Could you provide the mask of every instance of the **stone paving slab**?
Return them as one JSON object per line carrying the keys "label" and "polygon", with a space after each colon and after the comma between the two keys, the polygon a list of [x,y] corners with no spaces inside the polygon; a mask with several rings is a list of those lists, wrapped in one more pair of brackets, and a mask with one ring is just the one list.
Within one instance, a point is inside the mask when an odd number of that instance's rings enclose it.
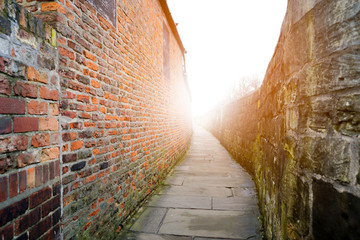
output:
{"label": "stone paving slab", "polygon": [[204,170],[204,168],[207,168],[207,172],[230,172],[234,170],[234,167],[228,166],[218,166],[211,164],[207,164],[203,163],[201,164],[195,164],[191,166],[187,165],[183,165],[178,167],[177,170],[180,171],[193,171],[195,172]]}
{"label": "stone paving slab", "polygon": [[171,176],[165,181],[165,185],[175,185],[179,186],[183,185],[183,184],[185,177],[181,176]]}
{"label": "stone paving slab", "polygon": [[171,208],[185,208],[192,209],[190,208],[201,209],[211,209],[211,204],[212,200],[211,197],[205,196],[195,196],[163,195],[155,195],[148,204],[150,206],[156,207]]}
{"label": "stone paving slab", "polygon": [[164,186],[148,201],[144,211],[132,220],[132,226],[119,235],[119,239],[142,240],[225,240],[233,239],[261,239],[258,220],[259,215],[255,187],[249,174],[245,172],[243,168],[234,161],[227,152],[212,135],[201,129],[195,129],[191,148],[185,160],[177,166],[165,182]]}
{"label": "stone paving slab", "polygon": [[225,211],[203,210],[175,209],[169,209],[168,213],[165,218],[160,228],[159,233],[164,234],[170,234],[190,236],[213,237],[219,237],[233,239],[245,239],[252,236],[255,236],[257,231],[255,227],[257,222],[257,218],[250,214],[240,211]]}
{"label": "stone paving slab", "polygon": [[[228,173],[233,171],[234,169],[231,167],[222,168],[214,166],[205,166],[193,168],[189,168],[190,169],[185,170],[185,167],[187,168],[189,167],[187,166],[184,166],[184,168],[177,171],[191,172],[197,173],[199,172],[203,172],[204,168],[209,168],[209,170],[207,170],[207,173]],[[236,175],[234,176],[238,176],[240,175]]]}
{"label": "stone paving slab", "polygon": [[208,186],[219,187],[231,187],[235,188],[248,187],[253,187],[254,185],[252,181],[248,179],[244,178],[233,178],[225,177],[227,178],[221,177],[189,177],[184,180],[182,185],[185,186],[195,186],[204,187]]}
{"label": "stone paving slab", "polygon": [[157,233],[159,229],[159,227],[168,209],[164,208],[148,207],[142,214],[138,220],[133,225],[130,230],[151,233]]}
{"label": "stone paving slab", "polygon": [[192,238],[190,237],[179,236],[167,235],[161,235],[142,233],[138,233],[136,234],[129,234],[126,236],[126,240],[192,240]]}
{"label": "stone paving slab", "polygon": [[212,176],[223,177],[240,176],[236,173],[222,172],[214,172],[196,171],[191,171],[193,172],[187,171],[180,171],[176,169],[175,170],[174,172],[176,176],[181,176],[185,177],[194,176],[207,176],[211,177]]}
{"label": "stone paving slab", "polygon": [[161,194],[174,195],[195,196],[208,196],[213,197],[218,196],[229,197],[233,195],[231,189],[224,187],[215,187],[187,186],[167,186],[159,193]]}
{"label": "stone paving slab", "polygon": [[[195,237],[194,240],[232,240],[234,239],[224,238],[207,238],[199,237]],[[254,237],[250,237],[245,240],[253,240],[260,239],[256,236],[252,236]]]}
{"label": "stone paving slab", "polygon": [[247,211],[251,212],[257,209],[257,199],[252,197],[246,197],[248,198],[242,197],[232,197],[228,198],[220,197],[214,197],[212,207],[213,205],[213,209],[218,210],[232,210],[239,211],[239,210],[243,211]]}

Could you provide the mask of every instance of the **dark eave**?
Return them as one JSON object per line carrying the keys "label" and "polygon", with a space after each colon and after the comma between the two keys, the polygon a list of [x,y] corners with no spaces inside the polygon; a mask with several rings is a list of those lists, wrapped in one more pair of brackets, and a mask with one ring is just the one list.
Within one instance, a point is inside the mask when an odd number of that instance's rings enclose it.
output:
{"label": "dark eave", "polygon": [[166,2],[166,0],[159,0],[160,6],[161,4],[162,9],[165,14],[167,21],[178,44],[183,54],[187,53],[182,43],[179,33],[178,33],[176,25],[171,15],[170,11]]}

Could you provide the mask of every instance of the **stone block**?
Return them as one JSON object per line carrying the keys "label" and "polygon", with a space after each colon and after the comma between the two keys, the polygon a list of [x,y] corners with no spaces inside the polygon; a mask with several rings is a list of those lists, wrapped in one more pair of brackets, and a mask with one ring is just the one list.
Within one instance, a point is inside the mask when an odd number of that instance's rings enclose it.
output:
{"label": "stone block", "polygon": [[0,153],[12,152],[22,150],[26,150],[28,146],[28,140],[27,136],[23,135],[12,135],[8,137],[0,137]]}
{"label": "stone block", "polygon": [[41,54],[37,55],[37,62],[40,67],[45,68],[50,70],[54,70],[55,68],[55,61],[53,56],[49,57],[46,55]]}
{"label": "stone block", "polygon": [[350,143],[345,140],[330,137],[326,138],[314,137],[303,137],[300,142],[299,152],[300,166],[304,168],[309,169],[317,173],[341,182],[349,182],[349,174],[352,150]]}
{"label": "stone block", "polygon": [[296,238],[303,238],[309,235],[310,223],[311,216],[310,215],[310,200],[309,196],[310,194],[309,185],[305,182],[304,182],[298,177],[296,181],[296,187],[294,187],[293,193],[289,196],[282,196],[283,199],[290,203],[293,203],[293,205],[288,211],[288,217],[292,223],[293,222],[296,229],[296,233],[289,232],[292,236],[296,236]]}
{"label": "stone block", "polygon": [[[90,150],[86,150],[78,152],[78,159],[84,159],[88,158],[92,156],[92,151]],[[101,168],[101,169],[105,169],[103,168],[105,167]],[[107,162],[106,165],[107,167]]]}
{"label": "stone block", "polygon": [[60,155],[60,152],[59,147],[49,147],[51,148],[46,148],[42,149],[40,160],[42,162],[48,161],[51,160],[58,159]]}
{"label": "stone block", "polygon": [[[24,30],[25,29],[19,29],[16,33],[16,38],[21,42],[32,47],[34,49],[39,49],[40,44],[40,40],[36,38],[37,37],[33,34],[29,32]],[[31,60],[35,60],[34,64],[36,61],[36,59],[35,58],[33,59]]]}
{"label": "stone block", "polygon": [[17,81],[14,87],[14,91],[16,95],[19,95],[23,97],[37,98],[38,94],[38,89],[37,85],[34,84],[21,81]]}
{"label": "stone block", "polygon": [[[10,45],[10,41],[7,39],[3,39],[5,38],[0,37],[0,52],[1,54],[6,56],[10,55],[10,49],[11,49]],[[0,18],[0,26],[1,24],[1,16]],[[1,30],[1,25],[0,27],[0,32]]]}
{"label": "stone block", "polygon": [[63,163],[67,163],[76,161],[77,159],[77,154],[75,153],[71,153],[73,154],[68,154],[62,155],[62,159]]}
{"label": "stone block", "polygon": [[314,180],[313,185],[313,194],[314,200],[312,210],[313,208],[313,235],[315,239],[359,239],[360,237],[359,221],[360,211],[360,199],[350,193],[345,192],[339,193],[331,184],[318,180]]}
{"label": "stone block", "polygon": [[33,67],[27,67],[26,71],[27,75],[27,79],[30,81],[34,81],[44,83],[48,83],[48,74],[45,72],[40,71],[36,69]]}
{"label": "stone block", "polygon": [[35,134],[31,139],[31,145],[34,147],[41,147],[48,146],[50,143],[50,135],[48,133],[45,133],[41,134]]}
{"label": "stone block", "polygon": [[5,34],[9,36],[11,33],[11,22],[7,19],[2,16],[0,16],[0,32]]}
{"label": "stone block", "polygon": [[34,152],[28,152],[22,153],[17,156],[17,167],[20,168],[24,167],[31,164],[38,162],[37,156],[37,152],[33,151]]}
{"label": "stone block", "polygon": [[86,161],[82,161],[82,162],[77,163],[71,166],[71,171],[78,171],[85,167],[86,163]]}
{"label": "stone block", "polygon": [[353,95],[351,96],[347,96],[339,97],[336,106],[336,116],[334,120],[335,128],[337,130],[345,135],[356,136],[360,134],[360,109],[358,105],[360,105],[360,95]]}
{"label": "stone block", "polygon": [[3,75],[0,75],[0,93],[3,94],[10,96],[12,92],[11,89],[11,83],[9,79]]}
{"label": "stone block", "polygon": [[108,162],[104,162],[100,164],[100,170],[102,170],[108,168],[109,164]]}
{"label": "stone block", "polygon": [[8,168],[12,167],[13,163],[12,156],[5,156],[7,155],[0,157],[0,172],[1,174],[6,172]]}

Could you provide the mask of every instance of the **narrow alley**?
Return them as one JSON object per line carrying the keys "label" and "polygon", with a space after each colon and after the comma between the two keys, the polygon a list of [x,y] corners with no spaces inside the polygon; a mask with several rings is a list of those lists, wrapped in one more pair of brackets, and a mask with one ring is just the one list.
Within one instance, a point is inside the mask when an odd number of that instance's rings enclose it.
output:
{"label": "narrow alley", "polygon": [[[83,239],[98,240],[192,240],[269,239],[360,240],[360,0],[283,0],[279,1],[159,0],[0,0],[0,240],[72,240]],[[203,128],[192,125],[198,122]]]}
{"label": "narrow alley", "polygon": [[179,164],[158,191],[147,203],[129,225],[130,229],[126,236],[121,236],[120,239],[160,240],[165,239],[180,240],[193,239],[197,240],[210,239],[260,239],[257,201],[254,184],[250,177],[239,164],[234,161],[226,150],[222,147],[217,139],[204,129],[197,127],[194,132],[190,149],[184,161]]}

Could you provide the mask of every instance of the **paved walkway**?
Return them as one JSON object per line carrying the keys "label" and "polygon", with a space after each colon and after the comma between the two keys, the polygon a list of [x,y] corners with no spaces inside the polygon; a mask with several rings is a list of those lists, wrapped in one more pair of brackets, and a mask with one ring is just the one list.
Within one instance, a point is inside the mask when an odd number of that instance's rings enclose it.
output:
{"label": "paved walkway", "polygon": [[169,176],[161,190],[149,200],[140,215],[136,217],[127,236],[121,238],[143,240],[202,240],[225,239],[260,239],[258,219],[258,212],[257,201],[253,183],[249,175],[230,157],[228,153],[211,134],[198,127],[194,132],[191,148],[185,160],[176,167],[173,174]]}

